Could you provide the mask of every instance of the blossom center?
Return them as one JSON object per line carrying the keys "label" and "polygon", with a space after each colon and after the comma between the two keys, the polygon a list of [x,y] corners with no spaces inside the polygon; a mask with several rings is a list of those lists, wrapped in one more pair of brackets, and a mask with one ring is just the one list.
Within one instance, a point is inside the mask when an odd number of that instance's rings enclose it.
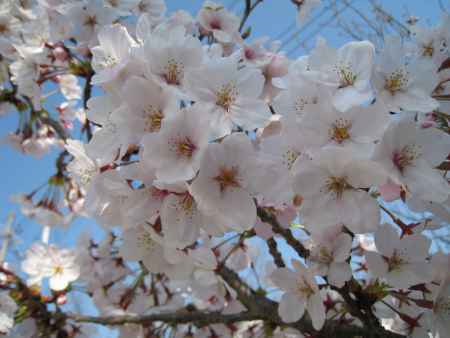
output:
{"label": "blossom center", "polygon": [[194,205],[194,199],[192,195],[188,193],[185,193],[181,201],[181,205],[183,209],[186,213],[192,213]]}
{"label": "blossom center", "polygon": [[53,274],[55,275],[59,274],[63,274],[64,270],[64,268],[62,266],[58,265],[54,267],[53,270]]}
{"label": "blossom center", "polygon": [[350,67],[347,65],[342,65],[338,68],[337,72],[340,79],[340,83],[339,88],[345,88],[354,85],[355,81],[356,81],[357,77],[352,71]]}
{"label": "blossom center", "polygon": [[312,286],[302,277],[298,282],[297,285],[297,289],[299,293],[303,295],[307,298],[314,294],[314,290]]}
{"label": "blossom center", "polygon": [[332,176],[327,179],[326,183],[326,187],[327,191],[333,194],[335,194],[336,199],[341,199],[345,190],[349,190],[351,187],[348,183],[346,177],[340,177]]}
{"label": "blossom center", "polygon": [[403,90],[408,84],[408,73],[402,69],[392,72],[385,80],[385,89],[391,93],[391,95],[395,95],[398,92]]}
{"label": "blossom center", "polygon": [[229,112],[231,107],[234,103],[236,101],[237,95],[237,90],[234,84],[230,83],[222,86],[216,94],[216,105],[222,107],[225,111]]}
{"label": "blossom center", "polygon": [[196,146],[189,137],[184,137],[179,139],[178,139],[171,145],[173,150],[176,152],[179,157],[191,158],[196,150],[197,148]]}
{"label": "blossom center", "polygon": [[441,299],[435,303],[433,310],[434,313],[445,314],[443,315],[449,316],[450,314],[450,298],[446,297],[448,298]]}
{"label": "blossom center", "polygon": [[95,168],[83,168],[82,170],[81,168],[79,175],[81,184],[83,185],[87,185],[92,179],[95,174],[97,173],[97,169]]}
{"label": "blossom center", "polygon": [[329,132],[330,138],[339,144],[341,144],[345,141],[349,139],[350,139],[350,130],[352,126],[352,125],[351,121],[344,119],[340,118],[334,122],[329,130]]}
{"label": "blossom center", "polygon": [[222,24],[219,18],[217,17],[213,18],[210,22],[210,28],[214,30],[221,30],[222,28]]}
{"label": "blossom center", "polygon": [[431,42],[428,44],[426,44],[422,46],[422,56],[427,57],[432,57],[434,53],[434,48]]}
{"label": "blossom center", "polygon": [[165,71],[164,76],[165,79],[168,84],[175,85],[179,85],[183,76],[184,72],[184,68],[183,64],[178,62],[172,58],[168,60],[164,70]]}
{"label": "blossom center", "polygon": [[285,164],[288,169],[291,170],[292,167],[299,155],[299,153],[290,149],[288,150],[282,154],[283,164]]}
{"label": "blossom center", "polygon": [[87,26],[93,27],[97,24],[97,20],[95,15],[91,16],[87,16],[84,22],[84,25]]}
{"label": "blossom center", "polygon": [[108,68],[112,67],[118,63],[118,59],[115,57],[111,55],[107,55],[109,56],[104,56],[106,57],[102,60],[101,64],[104,68]]}
{"label": "blossom center", "polygon": [[212,178],[219,184],[220,188],[220,191],[223,192],[227,189],[230,188],[236,188],[240,187],[240,185],[238,177],[238,168],[234,166],[230,167],[224,167],[220,168],[219,173],[216,177]]}
{"label": "blossom center", "polygon": [[404,261],[400,255],[397,251],[394,251],[393,255],[386,260],[386,261],[388,265],[388,271],[391,272],[399,269],[404,263]]}
{"label": "blossom center", "polygon": [[406,168],[410,166],[414,165],[415,160],[420,156],[420,153],[418,147],[414,145],[406,145],[399,151],[394,151],[393,155],[392,156],[392,160],[394,164],[401,173],[403,173]]}
{"label": "blossom center", "polygon": [[165,190],[162,190],[157,188],[153,186],[149,188],[149,192],[152,197],[159,200],[163,200],[168,194],[169,193]]}
{"label": "blossom center", "polygon": [[254,50],[250,48],[245,48],[245,53],[244,51],[245,57],[248,60],[252,60],[256,58],[256,54]]}
{"label": "blossom center", "polygon": [[5,34],[9,32],[9,28],[8,28],[7,24],[5,24],[1,23],[0,26],[0,34]]}
{"label": "blossom center", "polygon": [[319,250],[319,253],[317,258],[319,262],[326,264],[331,264],[333,261],[333,257],[329,251],[323,246],[321,246]]}
{"label": "blossom center", "polygon": [[138,234],[137,239],[137,245],[148,250],[150,250],[154,248],[156,244],[155,242],[152,238],[149,232],[148,232],[144,230]]}
{"label": "blossom center", "polygon": [[155,132],[160,130],[162,121],[164,117],[164,115],[162,112],[151,105],[148,105],[144,110],[144,115],[145,113],[144,119],[146,128],[145,129],[150,132]]}

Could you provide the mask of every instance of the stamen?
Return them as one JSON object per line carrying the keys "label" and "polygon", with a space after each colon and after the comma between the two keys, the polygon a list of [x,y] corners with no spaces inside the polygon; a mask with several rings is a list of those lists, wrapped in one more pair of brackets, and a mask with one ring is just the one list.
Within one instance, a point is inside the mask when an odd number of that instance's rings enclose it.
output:
{"label": "stamen", "polygon": [[219,173],[220,174],[213,178],[220,186],[220,191],[223,192],[227,189],[231,187],[232,188],[236,188],[240,187],[240,184],[238,178],[238,168],[234,166],[231,167],[222,167],[219,172]]}
{"label": "stamen", "polygon": [[390,74],[390,76],[385,79],[385,89],[391,93],[391,95],[395,95],[398,92],[404,90],[407,86],[409,82],[409,76],[408,72],[402,69],[398,69],[400,70],[395,71]]}
{"label": "stamen", "polygon": [[415,160],[421,155],[420,151],[420,147],[417,146],[413,144],[411,145],[407,145],[403,147],[400,151],[395,151],[392,156],[392,160],[394,164],[401,173],[403,173],[406,168],[411,166],[414,165]]}
{"label": "stamen", "polygon": [[422,56],[427,57],[432,57],[434,54],[434,48],[432,42],[429,42],[431,43],[422,46]]}
{"label": "stamen", "polygon": [[166,64],[165,69],[164,77],[167,83],[173,85],[179,85],[183,76],[184,72],[184,68],[183,64],[180,63],[173,59],[169,59]]}
{"label": "stamen", "polygon": [[290,150],[288,150],[282,154],[283,163],[290,171],[294,163],[300,154],[298,152],[288,149]]}
{"label": "stamen", "polygon": [[191,158],[193,154],[196,150],[197,148],[195,144],[187,137],[183,137],[185,138],[180,139],[175,142],[176,147],[176,151],[178,155],[183,157],[190,158]]}
{"label": "stamen", "polygon": [[307,298],[314,294],[314,290],[312,286],[310,285],[309,284],[303,276],[301,279],[302,280],[299,280],[297,284],[297,288],[298,292],[305,296]]}
{"label": "stamen", "polygon": [[144,112],[145,130],[149,132],[156,132],[160,130],[162,121],[164,117],[164,114],[158,109],[157,109],[151,105],[148,105],[145,109],[144,107]]}
{"label": "stamen", "polygon": [[394,250],[394,252],[392,256],[385,259],[388,265],[388,271],[391,272],[399,269],[404,263],[404,261],[401,256],[397,251],[398,250]]}
{"label": "stamen", "polygon": [[228,112],[229,112],[231,107],[234,103],[236,101],[237,95],[237,90],[234,84],[230,83],[226,85],[223,85],[220,89],[216,94],[216,104],[224,109]]}
{"label": "stamen", "polygon": [[59,266],[55,266],[53,269],[53,273],[56,275],[57,274],[62,274],[64,271],[63,267],[58,265]]}
{"label": "stamen", "polygon": [[349,132],[352,126],[352,125],[351,121],[344,119],[340,118],[333,123],[331,128],[329,130],[329,134],[331,139],[335,141],[336,143],[341,144],[346,140],[350,139],[350,132]]}
{"label": "stamen", "polygon": [[352,71],[352,70],[349,65],[339,65],[337,71],[338,75],[340,79],[340,84],[339,88],[343,88],[348,87],[354,85],[355,81],[356,81],[357,77]]}
{"label": "stamen", "polygon": [[93,27],[97,24],[97,20],[95,15],[93,16],[87,16],[87,17],[84,22],[84,25]]}
{"label": "stamen", "polygon": [[351,189],[351,186],[347,183],[346,178],[347,177],[338,177],[332,176],[327,179],[326,184],[325,186],[328,192],[335,194],[336,199],[341,199],[345,190],[347,190]]}

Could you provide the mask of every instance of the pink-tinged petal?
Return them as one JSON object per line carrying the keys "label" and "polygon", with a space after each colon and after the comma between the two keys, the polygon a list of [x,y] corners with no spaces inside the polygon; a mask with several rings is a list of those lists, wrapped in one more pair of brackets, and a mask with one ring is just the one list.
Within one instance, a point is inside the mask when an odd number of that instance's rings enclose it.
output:
{"label": "pink-tinged petal", "polygon": [[51,277],[49,281],[49,285],[52,290],[57,291],[61,291],[68,287],[68,281],[63,273],[57,273]]}
{"label": "pink-tinged petal", "polygon": [[351,248],[352,246],[352,239],[350,235],[343,233],[341,233],[335,240],[334,245],[333,258],[335,262],[343,262],[349,257]]}
{"label": "pink-tinged petal", "polygon": [[412,235],[404,237],[399,243],[398,248],[407,259],[412,262],[417,261],[424,261],[428,256],[431,244],[431,240],[420,234]]}
{"label": "pink-tinged petal", "polygon": [[379,193],[380,193],[382,198],[387,202],[391,202],[396,200],[400,198],[401,192],[401,186],[395,183],[391,180],[389,178],[388,182],[382,185],[378,188]]}
{"label": "pink-tinged petal", "polygon": [[373,275],[375,277],[382,277],[386,275],[388,271],[388,265],[384,259],[378,254],[374,252],[365,252],[365,256],[368,266],[369,270]]}
{"label": "pink-tinged petal", "polygon": [[242,189],[233,189],[225,193],[222,202],[222,212],[224,216],[228,217],[229,221],[231,227],[240,231],[244,231],[253,227],[256,221],[256,206],[252,198],[249,193]]}
{"label": "pink-tinged petal", "polygon": [[298,320],[303,316],[305,309],[305,299],[301,298],[298,294],[294,293],[285,293],[282,297],[278,309],[278,313],[281,318],[283,322],[288,323],[296,322]]}
{"label": "pink-tinged petal", "polygon": [[322,299],[320,293],[315,293],[315,294],[311,296],[308,300],[308,312],[311,318],[314,329],[318,331],[322,328],[325,322],[326,316],[325,311],[325,307]]}
{"label": "pink-tinged petal", "polygon": [[263,101],[259,99],[247,98],[241,98],[232,109],[231,114],[231,118],[234,123],[240,126],[245,130],[251,130],[263,127],[268,123],[271,116],[271,113],[268,105]]}
{"label": "pink-tinged petal", "polygon": [[352,276],[352,272],[349,264],[344,262],[342,263],[332,263],[329,268],[328,275],[328,280],[330,284],[335,286],[338,287],[342,287],[345,283],[346,281],[350,280]]}
{"label": "pink-tinged petal", "polygon": [[398,232],[394,229],[392,225],[384,224],[379,226],[379,227],[375,233],[374,237],[376,246],[379,253],[384,256],[389,257],[393,255],[394,249],[398,247],[399,241],[399,236]]}
{"label": "pink-tinged petal", "polygon": [[257,220],[257,222],[254,228],[256,235],[266,240],[267,240],[273,237],[274,235],[272,228],[269,224],[261,222],[260,220]]}
{"label": "pink-tinged petal", "polygon": [[272,272],[270,276],[270,280],[278,287],[285,291],[291,292],[295,292],[297,288],[296,279],[297,281],[297,273],[296,273],[292,271],[287,268],[279,268]]}

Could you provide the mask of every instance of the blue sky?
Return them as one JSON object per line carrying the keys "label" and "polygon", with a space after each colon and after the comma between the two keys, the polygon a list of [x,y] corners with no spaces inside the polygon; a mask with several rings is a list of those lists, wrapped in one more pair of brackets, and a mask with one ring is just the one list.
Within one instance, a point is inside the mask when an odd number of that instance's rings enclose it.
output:
{"label": "blue sky", "polygon": [[[266,36],[273,38],[277,37],[283,42],[284,50],[288,52],[290,57],[297,57],[305,53],[313,44],[316,36],[320,35],[328,39],[332,45],[339,46],[351,38],[337,31],[333,11],[325,11],[320,17],[298,34],[295,22],[295,9],[289,0],[265,0],[262,4],[255,10],[247,24],[252,26],[252,38]],[[0,192],[0,229],[10,211],[16,211],[17,217],[24,241],[18,248],[22,251],[31,241],[39,239],[41,227],[21,216],[16,205],[10,201],[10,195],[22,192],[29,192],[46,181],[50,175],[54,174],[54,160],[57,155],[55,151],[39,160],[21,154],[5,145],[0,144],[0,174],[2,178]],[[390,12],[400,19],[406,15],[412,14],[418,16],[423,24],[427,23],[436,24],[439,20],[442,12],[439,8],[439,0],[381,0],[380,3]],[[73,246],[75,237],[82,231],[89,231],[97,237],[101,237],[101,233],[91,220],[77,220],[70,230],[52,230],[51,241],[56,244]],[[194,14],[201,6],[204,0],[166,0],[169,12],[179,9],[185,9]],[[0,118],[0,138],[15,130],[18,122],[17,114],[13,113]],[[348,0],[356,8],[366,15],[371,16],[368,0]],[[221,2],[239,14],[243,11],[244,0],[225,0]],[[345,17],[354,16],[354,12],[348,8],[342,12]],[[306,39],[306,49],[302,47],[298,48],[299,42],[304,43]],[[446,5],[450,10],[450,0],[442,0]],[[320,8],[312,16],[322,12]],[[344,7],[341,1],[337,8]]]}

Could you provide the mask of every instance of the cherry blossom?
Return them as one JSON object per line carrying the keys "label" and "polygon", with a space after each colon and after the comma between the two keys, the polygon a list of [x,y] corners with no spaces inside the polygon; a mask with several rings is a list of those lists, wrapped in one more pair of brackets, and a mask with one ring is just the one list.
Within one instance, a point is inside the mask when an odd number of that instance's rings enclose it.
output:
{"label": "cherry blossom", "polygon": [[213,217],[218,224],[238,229],[247,229],[254,226],[256,219],[256,207],[252,197],[260,182],[254,182],[255,156],[256,155],[248,138],[242,134],[237,133],[228,137],[220,144],[215,143],[209,144],[201,163],[199,176],[194,181],[191,187],[191,191],[199,206],[200,210]]}
{"label": "cherry blossom", "polygon": [[230,43],[235,40],[238,32],[239,24],[239,19],[233,14],[227,11],[223,5],[207,0],[203,5],[202,9],[199,11],[197,19],[203,30],[207,33],[212,33],[215,39],[222,43]]}
{"label": "cherry blossom", "polygon": [[306,73],[316,81],[332,87],[335,91],[332,102],[338,110],[345,111],[352,107],[369,101],[373,97],[370,80],[372,75],[374,54],[375,52],[374,47],[369,41],[351,42],[343,46],[338,50],[328,47],[325,41],[319,40],[317,46],[311,53],[308,59],[309,63],[309,72]]}
{"label": "cherry blossom", "polygon": [[156,176],[159,181],[166,183],[173,183],[191,179],[195,176],[200,164],[205,149],[207,145],[209,132],[209,121],[207,112],[196,104],[191,107],[183,110],[176,116],[172,119],[164,119],[160,132],[147,135],[144,139],[144,149],[143,157],[149,159],[146,163],[153,163],[156,170]]}
{"label": "cherry blossom", "polygon": [[125,133],[129,134],[129,143],[139,143],[144,135],[149,132],[157,132],[161,129],[162,121],[166,118],[178,111],[175,98],[169,90],[161,88],[153,81],[138,77],[131,77],[125,84],[123,88],[124,98],[128,106],[127,114],[122,110],[114,112],[111,118],[115,120],[120,129]]}
{"label": "cherry blossom", "polygon": [[[294,170],[294,192],[302,197],[303,201],[300,211],[301,220],[309,227],[328,226],[338,224],[344,225],[354,232],[362,233],[374,230],[379,223],[380,217],[379,211],[376,201],[363,190],[375,185],[383,184],[387,178],[384,172],[373,162],[357,159],[351,153],[344,149],[332,147],[325,149],[318,153],[311,160],[301,162]],[[328,213],[321,212],[324,207]]]}
{"label": "cherry blossom", "polygon": [[426,261],[430,245],[430,241],[422,235],[413,235],[399,239],[398,233],[389,225],[383,225],[375,232],[375,243],[378,253],[370,251],[366,253],[366,257],[370,271],[374,274],[375,277],[384,278],[389,285],[399,288],[406,287],[429,281],[431,274],[431,267]]}
{"label": "cherry blossom", "polygon": [[131,47],[134,42],[128,33],[125,27],[116,24],[111,26],[106,26],[98,33],[98,37],[100,45],[92,48],[93,58],[93,69],[97,72],[93,79],[93,84],[98,84],[105,83],[114,79],[118,74],[126,65],[129,59]]}
{"label": "cherry blossom", "polygon": [[144,54],[147,61],[150,74],[154,76],[156,80],[164,84],[172,86],[183,86],[185,81],[185,75],[190,69],[194,69],[198,67],[202,64],[202,59],[203,55],[202,48],[200,41],[194,37],[186,34],[186,29],[182,26],[176,26],[171,28],[163,28],[155,30],[150,37],[145,42]]}
{"label": "cherry blossom", "polygon": [[14,325],[14,314],[17,309],[17,306],[15,302],[5,291],[0,294],[0,333],[8,334],[10,330]]}
{"label": "cherry blossom", "polygon": [[27,283],[34,284],[40,283],[42,279],[48,277],[50,288],[56,291],[61,291],[67,288],[70,283],[78,279],[80,273],[75,254],[67,249],[59,249],[54,245],[46,246],[36,243],[32,247],[27,253],[27,257],[22,264],[22,270],[31,276]]}
{"label": "cherry blossom", "polygon": [[442,337],[448,332],[449,328],[449,308],[450,304],[449,283],[448,281],[444,281],[435,296],[433,309],[432,324],[431,322],[433,333],[436,337]]}
{"label": "cherry blossom", "polygon": [[222,137],[231,133],[234,124],[246,130],[251,130],[263,126],[268,120],[271,114],[268,106],[259,97],[262,93],[264,82],[264,78],[260,71],[250,67],[239,70],[236,57],[229,57],[212,61],[200,68],[190,71],[186,76],[188,90],[192,97],[202,104],[206,105],[210,111],[211,119],[212,137],[217,138]]}
{"label": "cherry blossom", "polygon": [[279,305],[278,312],[282,320],[287,323],[299,320],[307,309],[311,318],[313,325],[316,330],[320,330],[324,323],[325,319],[325,308],[317,285],[311,272],[303,266],[297,261],[293,261],[292,264],[295,270],[293,271],[286,268],[279,268],[272,273],[271,278],[275,284],[279,286],[285,292],[282,297]]}
{"label": "cherry blossom", "polygon": [[327,277],[330,284],[341,288],[352,276],[352,272],[347,260],[350,256],[350,251],[352,247],[352,239],[349,234],[341,233],[339,225],[336,229],[330,228],[325,231],[321,234],[319,239],[313,241],[311,245],[311,254],[309,259],[312,263],[312,267],[319,274]]}
{"label": "cherry blossom", "polygon": [[[381,164],[394,180],[399,184],[403,184],[410,193],[422,199],[437,202],[441,202],[447,199],[449,192],[447,184],[442,177],[439,172],[434,169],[448,154],[449,144],[450,139],[447,134],[441,132],[434,128],[420,129],[409,117],[393,122],[386,131],[381,141],[376,147],[372,159]],[[432,193],[428,193],[430,187],[433,187]]]}
{"label": "cherry blossom", "polygon": [[402,43],[396,38],[386,40],[385,47],[375,68],[374,79],[374,83],[378,92],[377,97],[385,103],[389,109],[396,111],[401,109],[425,112],[431,111],[439,105],[434,99],[430,97],[430,94],[437,84],[437,76],[435,70],[435,66],[431,61],[425,60],[419,60],[407,61],[406,54]]}

